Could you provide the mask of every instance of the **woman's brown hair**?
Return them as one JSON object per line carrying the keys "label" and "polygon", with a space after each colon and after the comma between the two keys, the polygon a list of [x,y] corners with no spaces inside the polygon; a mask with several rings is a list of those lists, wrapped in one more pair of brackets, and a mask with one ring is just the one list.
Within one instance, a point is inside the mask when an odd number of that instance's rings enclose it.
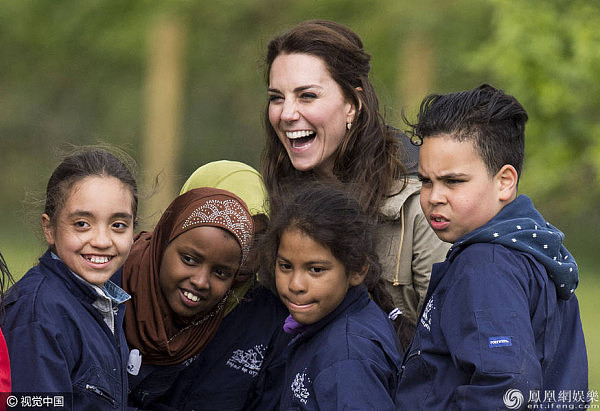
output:
{"label": "woman's brown hair", "polygon": [[[271,67],[275,58],[281,54],[303,53],[322,58],[331,76],[341,88],[345,98],[352,102],[358,110],[351,127],[339,145],[334,162],[333,174],[344,186],[351,184],[359,189],[356,195],[363,210],[375,218],[383,202],[391,192],[394,180],[404,177],[404,168],[400,160],[400,145],[398,140],[386,126],[379,111],[379,102],[369,78],[370,66],[370,55],[364,51],[360,37],[350,29],[340,24],[325,20],[309,20],[301,23],[290,30],[269,41],[266,59],[265,81],[268,86]],[[262,173],[269,195],[272,207],[276,207],[287,193],[286,186],[299,178],[303,180],[317,179],[312,171],[299,171],[295,169],[269,120],[267,103],[264,120],[267,135],[262,157]]]}

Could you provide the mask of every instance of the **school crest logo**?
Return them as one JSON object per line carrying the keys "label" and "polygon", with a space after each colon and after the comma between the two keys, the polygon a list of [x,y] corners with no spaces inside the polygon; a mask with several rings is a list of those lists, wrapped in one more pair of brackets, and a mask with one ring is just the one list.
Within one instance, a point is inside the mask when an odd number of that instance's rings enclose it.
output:
{"label": "school crest logo", "polygon": [[427,303],[420,320],[421,325],[425,328],[430,332],[431,332],[431,316],[432,312],[435,308],[434,302],[434,298],[435,297],[431,296]]}
{"label": "school crest logo", "polygon": [[303,372],[297,373],[291,385],[292,392],[295,398],[296,398],[303,404],[307,404],[308,399],[310,395],[310,393],[307,387],[311,384],[311,380],[306,373],[306,368]]}
{"label": "school crest logo", "polygon": [[260,370],[261,367],[264,360],[264,356],[266,349],[265,345],[259,344],[247,350],[240,349],[234,350],[232,356],[228,359],[227,364],[230,367],[243,372],[252,376],[256,376]]}

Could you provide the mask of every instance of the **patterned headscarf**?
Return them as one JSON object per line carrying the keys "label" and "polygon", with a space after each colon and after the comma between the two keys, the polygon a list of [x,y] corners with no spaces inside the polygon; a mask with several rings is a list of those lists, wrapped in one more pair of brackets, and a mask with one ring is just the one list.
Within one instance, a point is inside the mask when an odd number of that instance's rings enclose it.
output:
{"label": "patterned headscarf", "polygon": [[241,198],[246,204],[249,210],[252,215],[268,215],[267,198],[267,193],[260,173],[252,167],[242,162],[227,160],[218,160],[203,165],[197,168],[190,176],[183,185],[180,192],[182,194],[194,188],[211,187],[226,190],[235,194]]}
{"label": "patterned headscarf", "polygon": [[160,266],[165,251],[170,242],[183,233],[196,227],[209,226],[222,228],[232,234],[242,249],[240,266],[246,258],[253,240],[253,220],[244,202],[237,196],[227,191],[213,188],[202,188],[192,190],[176,198],[165,211],[152,233],[142,232],[136,238],[130,254],[123,267],[123,288],[133,297],[126,303],[125,330],[129,347],[139,349],[143,363],[162,365],[178,364],[198,353],[212,338],[222,320],[227,296],[208,313],[203,313],[191,319],[178,318],[170,308],[161,290],[159,283]]}
{"label": "patterned headscarf", "polygon": [[[181,194],[193,189],[203,187],[212,187],[227,190],[239,196],[246,204],[252,216],[262,215],[268,217],[267,193],[260,173],[252,167],[239,161],[219,160],[207,163],[197,168],[186,181],[182,187]],[[225,311],[225,316],[235,308],[243,298],[254,283],[255,272],[250,275],[237,277],[231,292],[233,296],[228,299]]]}
{"label": "patterned headscarf", "polygon": [[[253,221],[251,216],[244,203],[236,196],[236,199],[222,198],[218,195],[213,198],[209,198],[204,204],[200,205],[193,210],[181,225],[176,225],[174,231],[172,232],[168,243],[184,232],[189,230],[198,226],[213,226],[223,228],[232,234],[236,239],[240,246],[242,251],[241,264],[245,261],[248,255],[252,241],[253,235]],[[205,188],[203,189],[194,189],[188,193],[197,193],[216,189]],[[180,215],[185,216],[188,210],[184,210]],[[190,197],[183,195],[179,197]]]}

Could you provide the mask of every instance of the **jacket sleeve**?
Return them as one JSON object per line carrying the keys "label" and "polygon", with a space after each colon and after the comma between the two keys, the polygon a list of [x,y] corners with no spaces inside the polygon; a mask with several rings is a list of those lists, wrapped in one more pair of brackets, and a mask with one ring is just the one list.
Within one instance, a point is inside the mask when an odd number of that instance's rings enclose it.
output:
{"label": "jacket sleeve", "polygon": [[73,343],[65,340],[60,332],[60,327],[48,322],[34,322],[17,325],[13,328],[4,328],[11,364],[12,386],[12,392],[32,392],[47,393],[51,392],[72,393],[73,389],[70,373],[73,355],[70,348]]}
{"label": "jacket sleeve", "polygon": [[3,335],[0,331],[0,393],[9,393],[11,390],[10,361],[9,358],[8,349]]}
{"label": "jacket sleeve", "polygon": [[448,289],[441,313],[440,324],[455,366],[466,376],[467,384],[458,386],[455,390],[453,398],[458,408],[471,410],[490,409],[504,408],[503,397],[511,389],[518,390],[523,397],[523,407],[529,398],[530,390],[539,390],[542,382],[542,369],[536,355],[534,331],[531,325],[526,267],[523,263],[518,261],[518,256],[514,256],[514,261],[498,260],[480,264],[467,265],[461,268],[461,274],[455,283]]}
{"label": "jacket sleeve", "polygon": [[315,400],[320,409],[345,410],[366,409],[389,410],[396,409],[390,393],[395,391],[396,377],[392,375],[375,362],[367,360],[344,360],[336,363],[320,372],[316,378],[313,385]]}

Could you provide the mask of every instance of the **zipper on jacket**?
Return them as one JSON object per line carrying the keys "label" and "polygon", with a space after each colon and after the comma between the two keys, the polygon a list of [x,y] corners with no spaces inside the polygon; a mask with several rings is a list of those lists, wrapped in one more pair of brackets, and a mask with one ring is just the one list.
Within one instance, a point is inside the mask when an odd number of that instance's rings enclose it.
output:
{"label": "zipper on jacket", "polygon": [[403,361],[400,372],[399,378],[402,379],[403,375],[405,371],[406,365],[409,361],[415,357],[422,355],[421,354],[421,350],[420,350],[415,351],[415,352],[407,354]]}
{"label": "zipper on jacket", "polygon": [[106,390],[96,386],[88,384],[86,384],[85,387],[86,390],[94,393],[100,397],[108,401],[114,406],[115,402],[115,401]]}
{"label": "zipper on jacket", "polygon": [[399,280],[400,262],[400,258],[404,240],[404,204],[401,207],[401,218],[400,216],[401,223],[401,227],[400,240],[397,254],[396,265],[395,276],[393,284],[395,286],[399,286],[400,284]]}
{"label": "zipper on jacket", "polygon": [[410,353],[406,354],[401,367],[402,369],[403,372],[406,364],[413,358],[421,355],[421,350],[417,350],[417,351]]}

